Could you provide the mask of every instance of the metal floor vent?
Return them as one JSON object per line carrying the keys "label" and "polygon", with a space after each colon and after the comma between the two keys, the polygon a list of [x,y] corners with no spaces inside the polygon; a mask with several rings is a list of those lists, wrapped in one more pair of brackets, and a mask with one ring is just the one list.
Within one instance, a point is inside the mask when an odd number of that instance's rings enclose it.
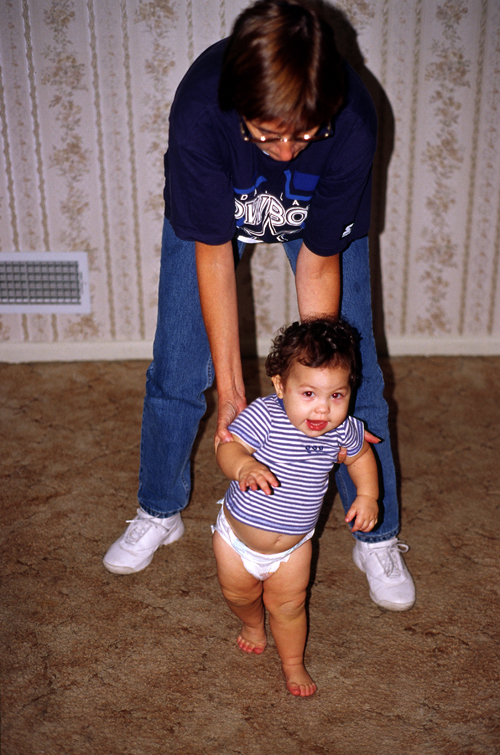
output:
{"label": "metal floor vent", "polygon": [[0,313],[87,313],[91,312],[90,305],[87,252],[29,252],[0,253]]}

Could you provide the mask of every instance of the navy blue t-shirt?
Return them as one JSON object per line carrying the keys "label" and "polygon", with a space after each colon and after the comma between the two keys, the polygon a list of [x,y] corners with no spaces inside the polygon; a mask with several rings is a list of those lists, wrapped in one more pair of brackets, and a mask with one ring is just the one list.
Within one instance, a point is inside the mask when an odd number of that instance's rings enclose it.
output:
{"label": "navy blue t-shirt", "polygon": [[322,256],[330,256],[344,250],[352,240],[365,236],[370,229],[371,171],[376,142],[376,117],[372,99],[357,74],[345,63],[348,88],[347,102],[334,121],[334,135],[322,142],[312,143],[290,162],[278,161],[268,156],[258,146],[243,141],[237,111],[224,112],[219,108],[217,93],[223,54],[227,40],[222,40],[209,48],[195,61],[179,85],[170,113],[169,147],[165,159],[165,213],[179,239],[221,245],[236,236],[249,242],[263,241],[269,243],[301,238],[311,251]]}

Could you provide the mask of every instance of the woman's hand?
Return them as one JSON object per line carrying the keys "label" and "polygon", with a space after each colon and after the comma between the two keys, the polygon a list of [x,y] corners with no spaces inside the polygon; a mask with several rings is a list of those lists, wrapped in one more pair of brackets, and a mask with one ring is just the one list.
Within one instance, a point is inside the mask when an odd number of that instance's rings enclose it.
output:
{"label": "woman's hand", "polygon": [[[365,429],[364,437],[367,442],[374,444],[381,442],[381,439],[371,433]],[[337,463],[344,463],[347,456],[347,451],[345,448],[341,448],[338,455]]]}
{"label": "woman's hand", "polygon": [[232,435],[227,428],[247,405],[245,397],[235,393],[233,396],[226,397],[219,395],[218,410],[217,427],[214,440],[215,450],[216,452],[220,443],[232,442]]}

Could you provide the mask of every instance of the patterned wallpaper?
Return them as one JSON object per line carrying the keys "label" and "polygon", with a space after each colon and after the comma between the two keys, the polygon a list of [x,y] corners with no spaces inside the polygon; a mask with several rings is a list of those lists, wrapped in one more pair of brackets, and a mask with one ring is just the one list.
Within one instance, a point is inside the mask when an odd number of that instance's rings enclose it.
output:
{"label": "patterned wallpaper", "polygon": [[[88,253],[92,307],[91,314],[4,314],[0,316],[0,359],[148,356],[154,331],[162,213],[162,157],[167,144],[169,103],[186,68],[205,47],[227,34],[244,0],[0,0],[0,112],[1,116],[0,187],[0,251],[5,252],[84,251]],[[499,257],[500,235],[500,2],[492,0],[339,0],[330,10],[340,49],[364,78],[378,107],[380,130],[371,239],[377,331],[381,347],[388,346],[391,353],[500,353]],[[275,329],[295,316],[294,282],[280,247],[256,246],[239,270],[243,337],[246,344],[256,341],[263,354]]]}

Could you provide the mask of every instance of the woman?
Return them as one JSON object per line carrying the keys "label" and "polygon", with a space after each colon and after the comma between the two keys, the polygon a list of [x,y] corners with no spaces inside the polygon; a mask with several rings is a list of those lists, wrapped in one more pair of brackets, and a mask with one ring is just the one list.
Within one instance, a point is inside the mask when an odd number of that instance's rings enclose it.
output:
{"label": "woman", "polygon": [[[169,149],[165,157],[165,221],[163,233],[157,328],[153,361],[148,371],[143,419],[138,513],[122,537],[114,543],[104,558],[104,566],[114,573],[133,573],[148,566],[157,547],[178,540],[184,529],[180,513],[187,505],[190,492],[190,454],[200,421],[206,408],[204,393],[216,376],[219,402],[215,444],[232,440],[227,427],[246,405],[239,346],[234,250],[241,256],[246,242],[282,242],[295,275],[300,318],[342,315],[361,335],[362,383],[357,394],[354,412],[383,443],[377,448],[382,474],[381,519],[369,536],[356,533],[353,559],[367,575],[372,599],[379,605],[394,610],[408,610],[414,603],[414,585],[399,552],[407,547],[398,542],[399,510],[383,390],[372,331],[368,246],[372,162],[376,144],[376,119],[373,104],[361,80],[336,52],[332,29],[315,9],[296,0],[261,0],[239,15],[230,38],[213,45],[194,62],[179,86],[170,113]],[[355,488],[342,464],[335,478],[346,512],[355,498]]]}

